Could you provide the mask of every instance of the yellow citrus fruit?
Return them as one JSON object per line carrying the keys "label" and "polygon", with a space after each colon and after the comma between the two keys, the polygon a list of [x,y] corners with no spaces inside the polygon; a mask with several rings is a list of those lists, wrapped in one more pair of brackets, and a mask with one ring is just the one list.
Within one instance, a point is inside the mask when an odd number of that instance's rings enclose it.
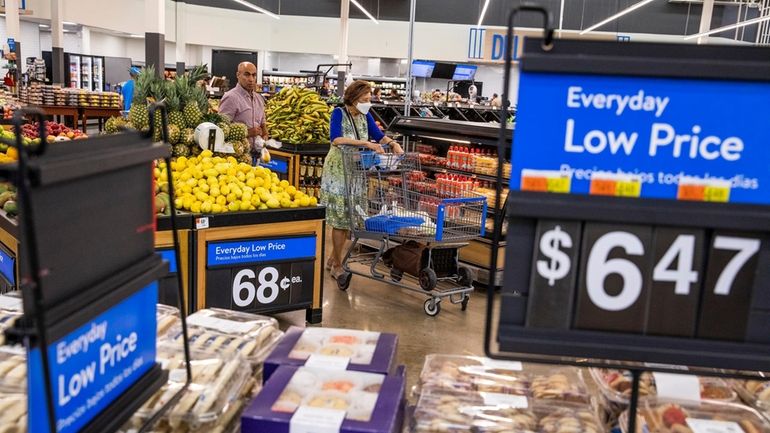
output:
{"label": "yellow citrus fruit", "polygon": [[289,182],[286,180],[281,180],[280,182],[280,186],[283,188],[288,188],[286,187],[290,186]]}
{"label": "yellow citrus fruit", "polygon": [[231,192],[232,193],[227,194],[226,199],[228,203],[230,203],[235,202],[238,198],[235,193]]}
{"label": "yellow citrus fruit", "polygon": [[221,193],[219,187],[215,186],[212,186],[209,191],[209,194],[214,197],[218,197]]}
{"label": "yellow citrus fruit", "polygon": [[310,206],[317,206],[318,202],[317,198],[315,197],[310,197]]}
{"label": "yellow citrus fruit", "polygon": [[210,202],[206,201],[206,202],[201,203],[200,210],[201,212],[206,213],[210,213],[212,210],[213,206]]}
{"label": "yellow citrus fruit", "polygon": [[268,206],[264,203],[263,203],[258,206],[259,211],[260,210],[264,210],[268,209]]}
{"label": "yellow citrus fruit", "polygon": [[207,193],[210,191],[210,187],[208,183],[204,183],[201,185],[199,185],[199,188],[201,192]]}
{"label": "yellow citrus fruit", "polygon": [[248,201],[244,201],[240,202],[240,210],[243,211],[247,211],[252,206],[250,202]]}
{"label": "yellow citrus fruit", "polygon": [[228,184],[226,185],[225,185],[220,188],[221,194],[226,195],[228,195],[230,192],[230,185]]}
{"label": "yellow citrus fruit", "polygon": [[276,199],[275,198],[271,198],[265,202],[268,208],[275,209],[281,207],[281,203]]}
{"label": "yellow citrus fruit", "polygon": [[192,187],[189,185],[184,185],[183,187],[182,185],[181,191],[184,193],[192,193]]}
{"label": "yellow citrus fruit", "polygon": [[289,200],[285,198],[283,198],[280,200],[280,204],[281,208],[287,208],[291,207],[292,202]]}
{"label": "yellow citrus fruit", "polygon": [[310,198],[305,196],[300,198],[299,201],[300,206],[304,207],[308,207],[310,204]]}
{"label": "yellow citrus fruit", "polygon": [[245,202],[250,202],[253,195],[251,192],[247,191],[243,192],[241,199]]}
{"label": "yellow citrus fruit", "polygon": [[198,155],[202,158],[209,158],[213,156],[213,152],[207,149],[207,150],[202,151],[200,155]]}
{"label": "yellow citrus fruit", "polygon": [[216,197],[216,203],[220,205],[220,206],[224,206],[227,204],[227,200],[225,196],[220,195]]}
{"label": "yellow citrus fruit", "polygon": [[190,208],[191,212],[196,213],[200,213],[201,211],[201,202],[196,201],[192,203]]}
{"label": "yellow citrus fruit", "polygon": [[255,206],[257,206],[262,203],[258,195],[253,195],[250,200],[251,204]]}
{"label": "yellow citrus fruit", "polygon": [[221,213],[223,210],[222,206],[216,203],[214,204],[212,204],[212,212],[215,213]]}
{"label": "yellow citrus fruit", "polygon": [[228,204],[228,208],[229,210],[234,212],[240,210],[240,202],[236,201],[235,201]]}
{"label": "yellow citrus fruit", "polygon": [[296,187],[290,185],[286,187],[285,190],[290,196],[294,196],[297,192]]}

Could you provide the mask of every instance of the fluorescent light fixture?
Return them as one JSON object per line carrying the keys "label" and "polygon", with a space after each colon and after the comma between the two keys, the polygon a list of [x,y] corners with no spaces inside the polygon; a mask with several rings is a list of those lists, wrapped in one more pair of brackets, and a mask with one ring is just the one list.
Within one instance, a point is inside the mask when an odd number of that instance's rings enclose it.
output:
{"label": "fluorescent light fixture", "polygon": [[247,1],[243,0],[231,0],[241,5],[251,9],[269,16],[274,19],[275,19],[277,20],[281,18],[277,15],[265,9],[255,5]]}
{"label": "fluorescent light fixture", "polygon": [[63,21],[62,24],[67,25],[78,25],[78,24],[73,22]]}
{"label": "fluorescent light fixture", "polygon": [[685,37],[684,40],[689,40],[718,33],[743,27],[750,25],[759,23],[770,20],[770,16],[763,17],[759,17],[718,28],[709,30],[705,32],[700,33],[691,35]]}
{"label": "fluorescent light fixture", "polygon": [[585,29],[580,32],[580,36],[586,34],[604,25],[636,10],[656,0],[643,0],[609,17],[604,20]]}
{"label": "fluorescent light fixture", "polygon": [[51,26],[44,24],[39,24],[39,27],[42,28],[48,28]]}
{"label": "fluorescent light fixture", "polygon": [[485,2],[481,12],[477,26],[477,27],[481,27],[482,24],[490,2],[490,0],[485,0]]}
{"label": "fluorescent light fixture", "polygon": [[144,36],[136,34],[130,34],[129,36],[130,38],[134,38],[143,39],[144,37]]}
{"label": "fluorescent light fixture", "polygon": [[371,20],[376,24],[379,24],[378,20],[376,19],[356,0],[351,0],[349,1],[353,4],[359,9]]}

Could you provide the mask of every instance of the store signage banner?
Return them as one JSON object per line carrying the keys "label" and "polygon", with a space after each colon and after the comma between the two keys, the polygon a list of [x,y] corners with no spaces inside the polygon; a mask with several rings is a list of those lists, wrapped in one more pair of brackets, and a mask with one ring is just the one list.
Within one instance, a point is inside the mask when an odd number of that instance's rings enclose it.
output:
{"label": "store signage banner", "polygon": [[770,204],[770,129],[761,120],[770,118],[770,83],[640,77],[522,72],[520,82],[516,134],[512,157],[513,168],[510,185],[512,190],[524,189],[521,179],[534,172],[568,179],[552,191],[587,195],[592,189],[592,177],[629,177],[639,184],[632,195],[637,197],[675,200],[681,197],[683,184],[718,185],[725,190],[718,201],[735,203]]}
{"label": "store signage banner", "polygon": [[316,236],[312,236],[278,239],[269,239],[247,240],[231,242],[225,242],[207,243],[207,266],[221,266],[238,264],[280,261],[304,258],[315,258],[316,252]]}
{"label": "store signage banner", "polygon": [[284,174],[288,174],[288,162],[283,160],[273,159],[271,161],[266,163],[264,162],[259,162],[260,166],[267,168],[274,172]]}
{"label": "store signage banner", "polygon": [[169,273],[177,273],[177,265],[175,253],[175,249],[164,249],[156,251],[161,255],[161,257],[169,263]]}
{"label": "store signage banner", "polygon": [[[506,34],[506,29],[495,30],[483,28],[470,28],[468,38],[468,59],[471,60],[500,63],[504,62]],[[512,60],[518,61],[522,50],[524,37],[523,35],[515,34],[512,46]]]}
{"label": "store signage banner", "polygon": [[15,258],[9,254],[2,248],[0,248],[0,273],[8,282],[11,286],[15,286]]}
{"label": "store signage banner", "polygon": [[[113,402],[154,365],[156,354],[156,325],[157,283],[152,283],[68,335],[49,345],[48,349],[57,429],[59,433],[78,432]],[[46,404],[40,350],[32,349],[28,356],[29,428],[30,433],[48,432]]]}

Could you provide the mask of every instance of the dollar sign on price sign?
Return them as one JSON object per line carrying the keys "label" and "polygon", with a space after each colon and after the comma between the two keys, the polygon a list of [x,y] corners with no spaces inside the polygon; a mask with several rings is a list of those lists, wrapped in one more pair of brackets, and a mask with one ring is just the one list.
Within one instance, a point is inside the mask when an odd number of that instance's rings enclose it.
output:
{"label": "dollar sign on price sign", "polygon": [[560,225],[556,225],[556,227],[544,233],[540,239],[539,247],[542,254],[548,258],[548,260],[538,260],[536,265],[538,273],[547,280],[550,286],[554,286],[555,282],[567,276],[571,268],[571,259],[561,248],[571,248],[573,244],[571,236],[567,232],[563,231]]}

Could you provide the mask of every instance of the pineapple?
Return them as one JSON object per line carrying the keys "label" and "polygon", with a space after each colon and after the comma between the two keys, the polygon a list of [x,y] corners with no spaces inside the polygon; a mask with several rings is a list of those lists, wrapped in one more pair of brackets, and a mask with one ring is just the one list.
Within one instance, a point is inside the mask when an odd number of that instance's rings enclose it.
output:
{"label": "pineapple", "polygon": [[[190,98],[184,107],[183,113],[187,127],[194,128],[200,124],[204,113],[202,107],[207,106],[207,99],[201,88],[193,88],[189,94]],[[203,104],[200,103],[202,99]]]}
{"label": "pineapple", "polygon": [[188,128],[186,128],[181,131],[181,135],[180,142],[188,146],[195,145],[194,138],[194,129]]}
{"label": "pineapple", "polygon": [[181,111],[182,107],[182,102],[176,81],[166,83],[166,105],[168,112],[168,124],[177,126],[179,130],[185,128],[185,124],[184,117]]}
{"label": "pineapple", "polygon": [[114,134],[120,132],[121,128],[126,128],[126,121],[121,117],[112,116],[105,123],[105,128],[104,130],[106,134]]}
{"label": "pineapple", "polygon": [[227,139],[231,141],[241,141],[247,138],[248,131],[246,125],[241,123],[234,123],[230,125],[228,136],[226,135]]}
{"label": "pineapple", "polygon": [[181,132],[180,128],[176,125],[172,124],[168,124],[168,140],[170,144],[175,145],[180,143],[181,136]]}
{"label": "pineapple", "polygon": [[157,142],[163,140],[162,131],[163,130],[162,125],[162,119],[160,110],[157,110],[154,114],[154,123],[152,131],[153,133],[153,141]]}
{"label": "pineapple", "polygon": [[190,148],[187,146],[182,144],[178,144],[174,146],[173,147],[172,151],[173,156],[177,157],[182,156],[189,156],[190,154]]}
{"label": "pineapple", "polygon": [[236,157],[236,159],[240,162],[252,165],[253,161],[252,156],[248,154],[244,154]]}
{"label": "pineapple", "polygon": [[148,98],[152,97],[153,88],[158,79],[155,73],[154,67],[150,66],[141,70],[136,79],[135,88],[131,108],[129,112],[129,121],[137,129],[144,131],[149,129],[149,115],[147,107]]}
{"label": "pineapple", "polygon": [[228,123],[222,122],[217,125],[223,132],[226,141],[230,141],[228,138],[230,134],[230,124]]}

